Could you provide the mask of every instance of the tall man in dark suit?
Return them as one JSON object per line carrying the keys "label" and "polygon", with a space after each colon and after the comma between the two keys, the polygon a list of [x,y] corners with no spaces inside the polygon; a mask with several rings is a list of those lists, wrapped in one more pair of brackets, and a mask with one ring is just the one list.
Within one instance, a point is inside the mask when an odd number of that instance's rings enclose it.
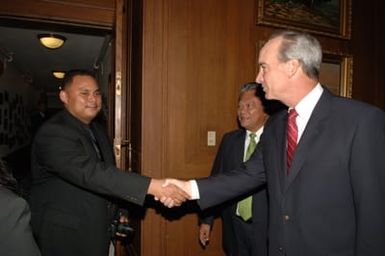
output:
{"label": "tall man in dark suit", "polygon": [[[267,181],[269,200],[269,255],[304,256],[323,256],[327,255],[356,256],[383,255],[385,251],[385,200],[385,113],[379,109],[364,103],[332,95],[327,89],[319,84],[318,78],[322,56],[320,44],[315,38],[307,34],[288,31],[284,31],[273,35],[260,51],[259,58],[260,69],[256,80],[263,85],[267,99],[279,99],[289,107],[289,111],[276,114],[267,121],[264,132],[256,150],[248,162],[242,167],[226,175],[215,176],[195,181],[183,182],[175,180],[168,181],[177,183],[192,194],[194,198],[200,198],[199,203],[203,209],[222,202],[252,189]],[[160,198],[166,204],[170,203],[168,198]]]}
{"label": "tall man in dark suit", "polygon": [[87,71],[75,70],[67,73],[59,96],[64,105],[65,109],[44,123],[36,134],[32,149],[32,163],[33,183],[31,195],[32,227],[43,256],[70,256],[107,256],[110,238],[110,224],[112,220],[112,206],[109,200],[113,196],[142,206],[147,193],[159,197],[167,195],[177,198],[177,204],[181,203],[186,195],[174,187],[161,187],[162,181],[118,170],[114,164],[114,158],[111,145],[107,136],[101,125],[93,121],[101,108],[101,93],[93,74]]}

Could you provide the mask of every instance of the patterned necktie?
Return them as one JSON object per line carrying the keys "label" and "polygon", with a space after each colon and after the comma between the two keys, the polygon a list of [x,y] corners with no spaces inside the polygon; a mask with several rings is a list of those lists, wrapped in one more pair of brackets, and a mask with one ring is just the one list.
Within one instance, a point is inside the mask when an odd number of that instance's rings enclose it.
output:
{"label": "patterned necktie", "polygon": [[[249,196],[238,202],[238,211],[239,215],[244,221],[248,221],[252,216],[252,196]],[[246,151],[246,155],[244,161],[247,161],[255,150],[257,144],[255,140],[256,135],[252,133],[250,133],[250,141],[248,147]]]}
{"label": "patterned necktie", "polygon": [[298,130],[296,122],[296,118],[298,114],[294,108],[289,110],[288,118],[287,131],[287,174],[289,174],[290,169],[292,162],[292,161],[297,144],[298,134]]}

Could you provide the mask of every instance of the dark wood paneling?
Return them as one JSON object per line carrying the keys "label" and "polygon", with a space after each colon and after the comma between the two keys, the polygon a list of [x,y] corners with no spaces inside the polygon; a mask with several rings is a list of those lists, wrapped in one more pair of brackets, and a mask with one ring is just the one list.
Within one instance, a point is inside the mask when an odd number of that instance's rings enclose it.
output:
{"label": "dark wood paneling", "polygon": [[385,7],[385,2],[381,0],[375,0],[368,3],[364,1],[357,0],[353,0],[353,24],[351,46],[354,60],[353,73],[353,97],[370,103],[378,106],[385,110],[385,74],[384,70],[385,64],[385,35],[383,25],[385,21],[385,16],[383,12]]}
{"label": "dark wood paneling", "polygon": [[[144,13],[143,28],[144,33],[143,44],[143,117],[142,166],[144,174],[157,177],[172,177],[187,178],[208,175],[217,147],[207,147],[207,131],[216,131],[218,144],[224,132],[236,128],[236,107],[239,88],[244,83],[255,79],[255,25],[254,0],[209,0],[187,0],[183,1],[171,0],[145,0],[143,6]],[[148,210],[143,222],[142,243],[142,255],[222,255],[220,229],[219,222],[215,227],[212,241],[207,249],[203,251],[198,242],[198,227],[196,213],[192,212],[195,206],[192,204],[182,209],[164,211],[161,206]],[[173,222],[163,217],[176,218]]]}
{"label": "dark wood paneling", "polygon": [[26,18],[35,19],[58,22],[82,24],[91,26],[112,28],[114,21],[115,0],[82,0],[78,1],[72,0],[2,0],[0,6],[0,15],[5,16],[14,16]]}
{"label": "dark wood paneling", "polygon": [[[235,1],[210,1],[144,0],[143,47],[143,144],[142,159],[144,173],[156,177],[171,177],[188,178],[208,175],[217,148],[206,147],[207,130],[216,130],[218,141],[224,132],[235,128],[235,108],[239,84],[254,79],[255,74],[257,49],[260,41],[265,41],[275,28],[256,24],[256,1],[251,0]],[[383,2],[377,0],[374,6],[361,1],[353,0],[353,16],[352,39],[344,39],[327,36],[317,35],[325,51],[338,54],[353,55],[354,65],[353,97],[379,106],[384,108],[384,46],[384,35],[381,31]],[[148,210],[143,222],[142,245],[142,255],[222,255],[220,248],[220,234],[216,225],[214,237],[211,244],[204,252],[198,245],[198,233],[197,218],[193,212],[183,216],[183,211],[191,211],[192,206],[181,210],[164,210],[160,207]],[[179,219],[173,221],[165,220],[163,216],[177,216]]]}

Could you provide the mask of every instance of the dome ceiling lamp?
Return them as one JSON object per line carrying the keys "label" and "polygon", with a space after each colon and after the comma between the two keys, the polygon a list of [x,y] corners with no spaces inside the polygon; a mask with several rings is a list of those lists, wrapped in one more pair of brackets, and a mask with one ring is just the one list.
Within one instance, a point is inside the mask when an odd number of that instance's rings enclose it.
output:
{"label": "dome ceiling lamp", "polygon": [[65,75],[65,73],[66,72],[62,71],[54,70],[56,71],[52,71],[52,75],[56,78],[59,79],[63,79]]}
{"label": "dome ceiling lamp", "polygon": [[64,43],[66,40],[67,39],[63,36],[56,34],[52,34],[46,33],[48,34],[38,34],[38,38],[41,44],[47,48],[52,49],[57,49],[61,47]]}

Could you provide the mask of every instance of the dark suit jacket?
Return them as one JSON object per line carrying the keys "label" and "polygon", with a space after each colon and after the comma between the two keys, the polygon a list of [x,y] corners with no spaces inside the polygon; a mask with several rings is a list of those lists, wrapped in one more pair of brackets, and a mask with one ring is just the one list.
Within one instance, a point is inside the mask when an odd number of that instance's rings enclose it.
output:
{"label": "dark suit jacket", "polygon": [[220,177],[212,177],[197,182],[201,198],[199,204],[204,208],[214,205],[255,187],[267,180],[270,210],[269,221],[269,255],[306,256],[323,256],[327,255],[354,256],[384,255],[385,249],[385,156],[385,116],[384,112],[367,104],[333,96],[325,89],[314,110],[296,149],[290,175],[285,175],[286,155],[285,151],[287,112],[279,113],[269,119],[257,149],[250,159],[244,166],[244,170]]}
{"label": "dark suit jacket", "polygon": [[[236,241],[236,234],[241,231],[236,228],[235,223],[240,223],[235,219],[239,217],[234,213],[236,212],[237,202],[251,194],[253,195],[253,214],[252,223],[250,223],[256,231],[254,234],[258,234],[259,238],[255,237],[254,239],[258,247],[262,248],[267,246],[267,238],[266,229],[261,228],[267,225],[267,198],[266,187],[264,186],[247,194],[227,202],[221,206],[202,213],[201,222],[212,226],[214,217],[219,210],[222,218],[222,236],[224,249],[227,255],[238,255],[238,247]],[[244,153],[245,137],[247,133],[244,129],[240,129],[225,134],[222,140],[212,168],[211,175],[217,175],[234,169],[243,163]],[[261,244],[264,239],[266,241]],[[260,225],[253,225],[258,223]]]}
{"label": "dark suit jacket", "polygon": [[133,173],[126,173],[119,170],[114,166],[114,159],[112,151],[112,147],[106,134],[100,125],[93,123],[91,125],[103,156],[104,161],[99,160],[86,126],[64,109],[43,124],[36,135],[32,150],[32,163],[33,183],[31,194],[32,226],[43,255],[66,255],[77,255],[103,256],[107,255],[109,245],[111,216],[109,197],[117,197],[136,204],[143,204],[148,187],[150,179]]}
{"label": "dark suit jacket", "polygon": [[9,190],[4,187],[0,186],[0,255],[5,256],[40,256],[39,250],[34,240],[30,224],[30,211],[26,201]]}

